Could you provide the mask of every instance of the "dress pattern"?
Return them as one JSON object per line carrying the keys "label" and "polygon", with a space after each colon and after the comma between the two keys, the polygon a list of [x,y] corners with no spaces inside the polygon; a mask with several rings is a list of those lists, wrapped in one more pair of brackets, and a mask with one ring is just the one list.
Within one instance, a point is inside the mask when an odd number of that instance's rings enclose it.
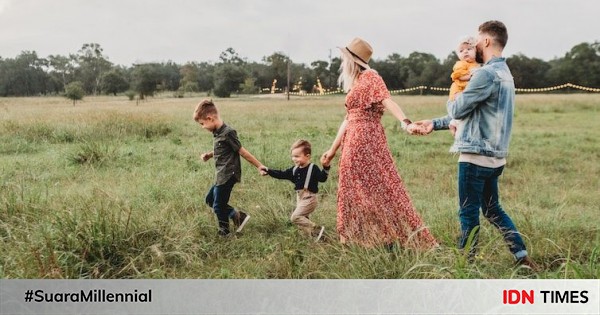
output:
{"label": "dress pattern", "polygon": [[418,248],[429,248],[438,244],[416,211],[395,166],[387,141],[381,120],[384,110],[383,100],[390,97],[386,85],[375,70],[367,70],[360,74],[346,97],[347,124],[343,138],[339,169],[337,230],[342,243],[351,243],[369,247],[399,242],[403,247]]}

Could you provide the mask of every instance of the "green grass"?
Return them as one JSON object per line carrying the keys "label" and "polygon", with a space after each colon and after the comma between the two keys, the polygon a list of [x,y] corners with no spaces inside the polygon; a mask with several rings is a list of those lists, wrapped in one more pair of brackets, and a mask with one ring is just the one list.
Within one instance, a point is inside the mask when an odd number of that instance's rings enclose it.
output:
{"label": "green grass", "polygon": [[[600,94],[573,94],[569,95],[518,95],[514,131],[508,164],[500,183],[502,203],[526,238],[529,254],[545,268],[539,274],[515,266],[499,233],[485,221],[481,226],[480,251],[475,263],[467,263],[463,254],[454,248],[458,232],[456,178],[457,156],[447,153],[452,140],[448,132],[438,132],[426,137],[410,137],[401,132],[391,116],[386,114],[383,121],[392,153],[418,211],[444,246],[437,251],[421,252],[397,248],[391,251],[340,245],[335,234],[337,173],[335,161],[329,181],[321,186],[320,205],[312,218],[328,228],[328,242],[316,244],[306,239],[287,221],[295,202],[292,184],[261,176],[250,164],[243,162],[243,182],[235,186],[231,202],[253,215],[244,233],[230,240],[216,237],[216,217],[202,201],[214,179],[214,165],[199,160],[199,154],[212,149],[212,135],[195,124],[191,117],[198,99],[153,98],[137,105],[123,97],[90,97],[74,106],[63,98],[1,98],[0,108],[0,277],[5,278],[436,278],[600,278],[600,246],[600,184]],[[289,145],[299,137],[311,140],[315,158],[328,148],[344,115],[343,96],[291,98],[249,98],[215,99],[225,121],[237,129],[243,145],[266,165],[277,169],[290,166]],[[445,111],[444,96],[393,96],[413,120],[442,116]]]}

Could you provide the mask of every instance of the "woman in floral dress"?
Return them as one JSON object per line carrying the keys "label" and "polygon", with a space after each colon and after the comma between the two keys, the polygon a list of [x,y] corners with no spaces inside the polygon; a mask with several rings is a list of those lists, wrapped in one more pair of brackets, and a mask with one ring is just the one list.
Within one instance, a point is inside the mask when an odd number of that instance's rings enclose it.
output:
{"label": "woman in floral dress", "polygon": [[377,72],[367,66],[372,53],[372,47],[365,41],[356,37],[347,47],[342,48],[342,63],[339,81],[348,93],[346,97],[346,116],[330,149],[322,156],[321,161],[324,166],[329,165],[341,145],[342,148],[339,169],[337,230],[342,243],[352,243],[367,247],[393,244],[397,242],[403,247],[418,248],[430,248],[438,244],[416,211],[398,173],[387,143],[381,118],[385,109],[400,121],[405,129],[414,127],[399,106],[392,100],[385,84]]}

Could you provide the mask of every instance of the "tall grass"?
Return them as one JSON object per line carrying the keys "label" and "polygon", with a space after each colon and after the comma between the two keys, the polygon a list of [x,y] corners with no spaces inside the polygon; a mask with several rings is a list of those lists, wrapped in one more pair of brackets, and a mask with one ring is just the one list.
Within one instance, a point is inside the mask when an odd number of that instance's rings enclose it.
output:
{"label": "tall grass", "polygon": [[[212,150],[212,135],[198,127],[190,118],[198,99],[156,98],[136,105],[123,99],[110,97],[89,98],[76,106],[60,98],[4,98],[0,106],[0,277],[6,278],[596,278],[600,277],[599,182],[600,95],[518,95],[515,125],[508,164],[500,182],[502,202],[525,237],[529,252],[545,269],[537,274],[515,265],[498,231],[485,222],[481,226],[479,254],[472,263],[454,246],[458,235],[456,179],[456,156],[447,153],[452,140],[447,132],[438,132],[426,137],[405,136],[389,114],[383,120],[394,159],[420,214],[443,245],[440,249],[423,252],[396,247],[367,249],[339,244],[335,231],[337,174],[335,160],[330,179],[320,187],[320,206],[311,218],[327,227],[326,243],[315,243],[303,237],[288,221],[295,202],[292,184],[259,176],[255,169],[243,161],[243,181],[234,188],[231,203],[246,210],[253,217],[243,233],[229,239],[217,238],[215,216],[202,201],[214,178],[214,164],[199,161],[199,153]],[[283,168],[290,166],[289,145],[300,137],[312,141],[315,160],[330,144],[344,115],[342,96],[291,99],[263,98],[215,99],[225,121],[237,129],[243,145],[268,167]],[[414,120],[441,116],[445,113],[444,97],[397,96],[393,97]]]}

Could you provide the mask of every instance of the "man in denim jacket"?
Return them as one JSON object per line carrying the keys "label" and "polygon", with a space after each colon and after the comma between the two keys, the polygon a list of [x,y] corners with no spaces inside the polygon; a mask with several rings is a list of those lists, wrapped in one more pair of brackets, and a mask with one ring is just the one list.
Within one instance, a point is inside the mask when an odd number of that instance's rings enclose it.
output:
{"label": "man in denim jacket", "polygon": [[479,223],[479,209],[481,208],[486,219],[499,229],[518,263],[537,269],[537,267],[529,257],[524,243],[512,220],[500,205],[498,191],[498,178],[502,173],[506,160],[512,128],[515,92],[513,78],[502,54],[508,38],[506,27],[501,21],[489,21],[480,25],[477,46],[476,46],[478,61],[484,63],[483,67],[475,71],[466,89],[453,100],[447,103],[448,115],[437,119],[416,122],[412,129],[414,133],[428,134],[435,130],[448,129],[450,119],[460,119],[464,125],[461,134],[457,135],[450,152],[459,152],[458,184],[461,232],[459,243],[461,249],[470,246],[471,258],[475,253]]}

